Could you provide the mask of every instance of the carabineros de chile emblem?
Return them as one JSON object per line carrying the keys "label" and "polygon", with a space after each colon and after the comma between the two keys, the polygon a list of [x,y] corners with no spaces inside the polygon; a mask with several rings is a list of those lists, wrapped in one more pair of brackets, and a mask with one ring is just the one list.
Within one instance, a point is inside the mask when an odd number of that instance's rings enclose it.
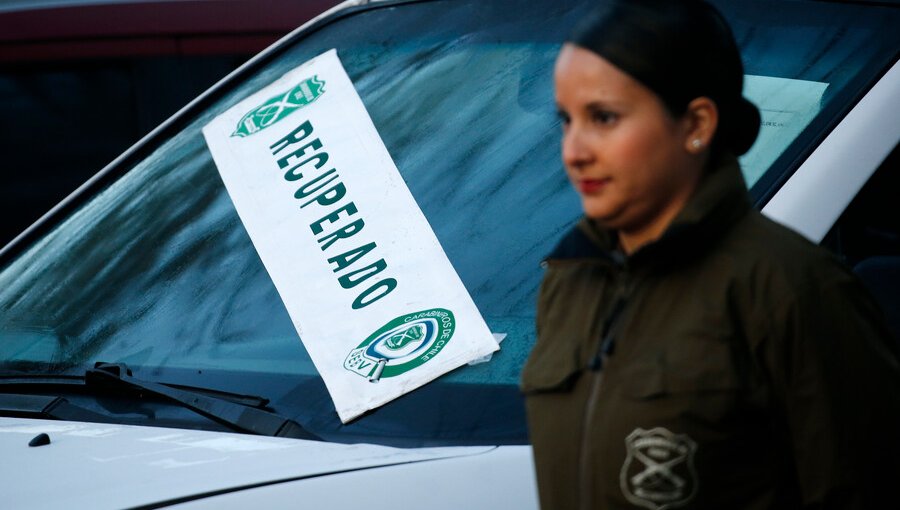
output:
{"label": "carabineros de chile emblem", "polygon": [[451,311],[441,308],[437,308],[408,314],[393,319],[373,333],[356,348],[350,352],[344,363],[346,369],[374,382],[382,378],[394,377],[409,371],[431,360],[443,350],[452,338],[455,328],[455,318]]}
{"label": "carabineros de chile emblem", "polygon": [[311,103],[320,97],[325,91],[324,87],[325,82],[318,79],[317,75],[302,81],[289,90],[273,97],[244,115],[238,123],[235,131],[231,136],[245,137],[253,134],[274,124],[287,116],[294,111]]}

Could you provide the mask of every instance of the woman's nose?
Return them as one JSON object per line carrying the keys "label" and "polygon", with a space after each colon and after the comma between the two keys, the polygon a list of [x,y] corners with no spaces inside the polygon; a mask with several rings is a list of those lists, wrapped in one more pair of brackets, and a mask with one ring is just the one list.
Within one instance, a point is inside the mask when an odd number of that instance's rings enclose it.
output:
{"label": "woman's nose", "polygon": [[571,128],[563,135],[562,144],[562,155],[563,163],[568,167],[574,169],[580,169],[590,162],[592,157],[592,153],[584,142],[582,134],[576,129]]}

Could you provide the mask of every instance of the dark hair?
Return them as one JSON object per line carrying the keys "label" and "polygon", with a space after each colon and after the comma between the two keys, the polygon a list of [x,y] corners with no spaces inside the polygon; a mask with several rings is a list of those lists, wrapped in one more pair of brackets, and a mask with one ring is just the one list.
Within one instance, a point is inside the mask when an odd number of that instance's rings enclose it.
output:
{"label": "dark hair", "polygon": [[715,8],[702,0],[615,0],[606,2],[575,29],[568,41],[599,55],[656,93],[674,117],[682,115],[691,101],[699,97],[707,97],[714,101],[719,111],[719,123],[713,143],[714,149],[726,148],[737,155],[745,153],[756,139],[760,124],[760,115],[756,107],[742,96],[743,68],[738,48],[728,24]]}

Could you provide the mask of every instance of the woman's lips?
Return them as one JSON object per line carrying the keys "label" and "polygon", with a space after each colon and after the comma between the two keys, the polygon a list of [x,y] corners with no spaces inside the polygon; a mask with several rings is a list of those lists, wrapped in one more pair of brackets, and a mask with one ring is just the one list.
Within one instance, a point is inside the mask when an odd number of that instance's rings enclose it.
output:
{"label": "woman's lips", "polygon": [[610,179],[606,178],[604,179],[584,179],[578,181],[578,188],[581,193],[586,194],[592,194],[596,193],[600,191],[609,183]]}

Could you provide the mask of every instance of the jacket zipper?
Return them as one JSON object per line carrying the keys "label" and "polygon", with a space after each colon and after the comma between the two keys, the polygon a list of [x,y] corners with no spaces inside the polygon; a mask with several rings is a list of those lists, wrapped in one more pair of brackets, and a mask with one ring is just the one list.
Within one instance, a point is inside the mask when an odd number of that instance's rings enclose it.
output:
{"label": "jacket zipper", "polygon": [[602,371],[596,372],[584,413],[584,421],[582,425],[582,435],[579,473],[580,471],[579,482],[580,493],[579,502],[579,508],[582,510],[590,510],[593,508],[592,501],[592,488],[589,474],[590,470],[588,465],[590,460],[590,455],[588,455],[589,439],[590,435],[587,430],[588,424],[592,422],[600,387],[603,377]]}
{"label": "jacket zipper", "polygon": [[623,312],[633,289],[622,284],[610,313],[604,322],[601,341],[596,352],[589,362],[588,367],[591,373],[595,374],[583,416],[579,469],[579,509],[584,510],[590,510],[594,508],[592,495],[591,472],[589,468],[590,458],[589,451],[591,434],[588,428],[595,415],[597,401],[603,378],[603,368],[614,351],[616,338],[621,330]]}

